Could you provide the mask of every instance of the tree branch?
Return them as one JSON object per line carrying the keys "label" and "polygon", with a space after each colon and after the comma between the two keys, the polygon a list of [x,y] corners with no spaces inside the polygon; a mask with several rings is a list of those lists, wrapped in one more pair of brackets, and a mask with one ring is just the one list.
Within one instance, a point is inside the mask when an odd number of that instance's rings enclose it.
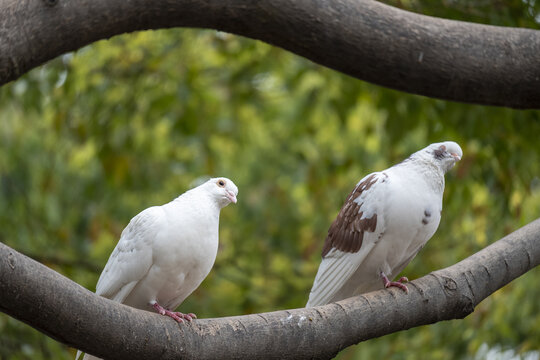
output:
{"label": "tree branch", "polygon": [[209,359],[213,358],[292,359],[330,358],[346,347],[362,341],[413,327],[467,316],[485,298],[514,279],[540,264],[540,218],[455,265],[432,273],[410,283],[408,296],[396,289],[378,291],[316,308],[287,310],[268,313],[213,319],[200,319],[188,324],[177,324],[174,320],[152,313],[131,308],[97,296],[61,275],[0,243],[0,310],[69,345],[106,358],[129,359],[159,358],[164,359]]}
{"label": "tree branch", "polygon": [[261,0],[257,1],[237,0],[204,1],[198,0],[129,0],[5,0],[0,3],[0,85],[12,81],[28,71],[63,53],[74,50],[98,40],[137,30],[177,27],[195,27],[216,29],[260,40],[283,48],[323,65],[369,82],[396,89],[432,97],[463,102],[519,108],[540,108],[540,31],[515,28],[490,26],[436,18],[415,14],[369,0]]}

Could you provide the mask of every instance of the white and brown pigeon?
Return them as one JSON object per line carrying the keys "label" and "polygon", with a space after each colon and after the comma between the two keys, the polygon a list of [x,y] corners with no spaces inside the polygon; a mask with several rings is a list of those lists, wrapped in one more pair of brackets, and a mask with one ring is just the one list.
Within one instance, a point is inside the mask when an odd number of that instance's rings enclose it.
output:
{"label": "white and brown pigeon", "polygon": [[407,292],[407,286],[402,284],[409,280],[404,277],[395,282],[391,280],[405,268],[437,230],[441,217],[443,192],[445,183],[444,176],[462,156],[462,150],[457,143],[450,141],[432,144],[413,154],[402,162],[386,170],[368,175],[359,182],[347,199],[329,230],[323,247],[322,258],[306,307],[322,305],[386,287],[396,286]]}
{"label": "white and brown pigeon", "polygon": [[[96,294],[135,308],[152,311],[171,317],[180,323],[197,317],[193,314],[185,314],[173,311],[200,285],[210,271],[216,258],[218,247],[218,234],[220,210],[232,202],[237,203],[238,188],[231,180],[221,177],[211,179],[201,185],[186,192],[167,204],[146,209],[133,218],[123,231],[116,247],[113,251],[97,283]],[[84,359],[97,359],[93,356],[85,355]]]}

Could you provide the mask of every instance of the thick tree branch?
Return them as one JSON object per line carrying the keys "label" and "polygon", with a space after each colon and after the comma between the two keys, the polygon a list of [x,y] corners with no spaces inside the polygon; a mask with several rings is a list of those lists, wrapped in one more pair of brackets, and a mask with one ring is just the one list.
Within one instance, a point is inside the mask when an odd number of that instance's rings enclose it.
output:
{"label": "thick tree branch", "polygon": [[225,318],[196,320],[192,323],[178,325],[174,320],[149,312],[134,309],[97,296],[59,274],[0,243],[0,310],[67,344],[107,358],[128,359],[209,359],[213,358],[290,359],[330,358],[347,346],[369,339],[413,327],[466,316],[485,298],[504,285],[540,264],[540,218],[459,263],[445,269],[437,271],[410,283],[408,296],[397,289],[383,290],[317,308],[287,310],[268,313]]}
{"label": "thick tree branch", "polygon": [[366,81],[404,91],[444,99],[473,103],[521,108],[540,108],[540,31],[515,28],[488,26],[423,16],[398,9],[370,0],[261,0],[257,1],[241,0],[204,1],[200,0],[40,0],[5,0],[0,3],[0,84],[14,80],[31,69],[63,53],[74,50],[98,40],[137,30],[176,27],[193,27],[217,29],[260,40],[281,47],[318,63]]}

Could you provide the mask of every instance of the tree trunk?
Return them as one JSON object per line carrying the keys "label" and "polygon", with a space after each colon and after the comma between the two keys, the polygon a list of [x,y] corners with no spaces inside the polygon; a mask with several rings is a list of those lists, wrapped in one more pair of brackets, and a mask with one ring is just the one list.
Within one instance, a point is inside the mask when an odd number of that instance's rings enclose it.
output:
{"label": "tree trunk", "polygon": [[485,298],[514,279],[540,264],[540,218],[455,265],[432,273],[409,284],[409,295],[398,289],[381,290],[323,306],[224,318],[195,320],[191,323],[177,324],[174,320],[150,312],[134,309],[98,296],[50,269],[0,243],[0,310],[71,346],[105,358],[126,359],[313,359],[326,359],[334,356],[345,347],[363,341],[413,327],[467,316]]}
{"label": "tree trunk", "polygon": [[540,108],[540,31],[515,28],[490,26],[436,18],[411,13],[370,0],[260,0],[256,1],[240,0],[203,1],[199,0],[90,0],[5,0],[0,3],[0,85],[14,80],[31,69],[66,52],[78,49],[95,41],[138,30],[177,27],[194,27],[215,29],[261,40],[288,50],[325,66],[376,84],[421,95],[462,102],[523,108]]}

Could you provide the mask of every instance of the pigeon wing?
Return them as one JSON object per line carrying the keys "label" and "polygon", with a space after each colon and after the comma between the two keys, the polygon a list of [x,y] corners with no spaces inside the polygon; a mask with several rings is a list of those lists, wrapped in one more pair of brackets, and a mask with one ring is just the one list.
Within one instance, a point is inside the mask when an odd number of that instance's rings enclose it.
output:
{"label": "pigeon wing", "polygon": [[151,267],[153,262],[152,255],[152,246],[161,224],[164,218],[164,214],[161,207],[155,206],[144,210],[132,219],[126,228],[122,232],[120,240],[111,255],[98,281],[96,288],[96,294],[100,295],[115,301],[123,302],[135,286],[147,273]]}
{"label": "pigeon wing", "polygon": [[328,303],[354,273],[375,245],[384,231],[384,217],[380,215],[381,205],[381,195],[384,191],[385,183],[388,176],[384,173],[374,173],[362,179],[351,193],[330,228],[323,248],[322,255],[323,259],[320,265],[306,307],[315,306]]}

